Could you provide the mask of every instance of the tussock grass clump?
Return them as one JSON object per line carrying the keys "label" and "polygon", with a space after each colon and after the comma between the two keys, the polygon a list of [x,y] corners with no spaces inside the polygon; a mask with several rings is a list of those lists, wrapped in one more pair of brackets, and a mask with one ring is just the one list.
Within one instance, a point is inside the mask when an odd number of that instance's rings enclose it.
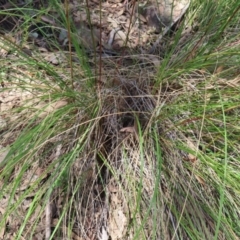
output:
{"label": "tussock grass clump", "polygon": [[[70,41],[68,51],[64,49],[56,53],[57,42],[52,56],[50,51],[44,55],[39,49],[30,54],[6,36],[2,38],[4,49],[13,51],[0,60],[2,68],[1,80],[0,151],[0,238],[25,239],[197,239],[238,239],[240,235],[239,223],[240,211],[239,118],[240,107],[239,42],[239,8],[234,1],[219,1],[215,3],[192,1],[185,19],[174,32],[165,37],[160,45],[163,49],[158,56],[139,53],[138,49],[132,49],[122,56],[100,57],[95,50],[90,53],[74,40]],[[62,22],[66,24],[66,30],[70,30],[70,19],[66,17]],[[186,28],[194,25],[190,32]]]}

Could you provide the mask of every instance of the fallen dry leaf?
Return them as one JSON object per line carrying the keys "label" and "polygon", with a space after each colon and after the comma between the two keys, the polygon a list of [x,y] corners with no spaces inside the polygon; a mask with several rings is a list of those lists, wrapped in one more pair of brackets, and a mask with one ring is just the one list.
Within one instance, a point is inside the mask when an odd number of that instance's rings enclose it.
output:
{"label": "fallen dry leaf", "polygon": [[205,186],[205,182],[203,178],[197,175],[195,175],[195,177],[199,183],[203,186]]}
{"label": "fallen dry leaf", "polygon": [[123,239],[124,236],[127,229],[127,218],[123,212],[122,208],[120,205],[119,207],[110,211],[109,224],[109,233],[111,237],[112,240],[118,240]]}
{"label": "fallen dry leaf", "polygon": [[45,55],[45,58],[44,59],[48,62],[53,63],[51,64],[57,65],[61,63],[66,61],[66,57],[62,52],[59,52],[55,53],[47,53],[43,54]]}
{"label": "fallen dry leaf", "polygon": [[[45,110],[41,112],[38,116],[41,118],[43,118],[57,109],[58,109],[66,105],[67,105],[67,101],[61,100],[58,101],[53,103],[51,103],[45,108],[43,109]],[[40,103],[37,107],[36,105],[36,109],[41,109],[43,108],[41,107],[45,107],[45,103],[42,103],[42,106]]]}
{"label": "fallen dry leaf", "polygon": [[120,48],[124,46],[126,43],[126,34],[122,31],[120,30],[116,32],[113,44],[113,49],[119,48],[120,46]]}
{"label": "fallen dry leaf", "polygon": [[[197,153],[199,151],[197,147],[196,145],[195,147],[195,145],[189,137],[187,140],[187,144],[189,148],[193,151]],[[194,164],[195,162],[196,164],[197,159],[198,158],[194,155],[190,153],[189,152],[188,157],[186,160],[189,161]]]}
{"label": "fallen dry leaf", "polygon": [[120,129],[120,132],[127,133],[135,133],[136,131],[134,126],[132,127],[127,127]]}

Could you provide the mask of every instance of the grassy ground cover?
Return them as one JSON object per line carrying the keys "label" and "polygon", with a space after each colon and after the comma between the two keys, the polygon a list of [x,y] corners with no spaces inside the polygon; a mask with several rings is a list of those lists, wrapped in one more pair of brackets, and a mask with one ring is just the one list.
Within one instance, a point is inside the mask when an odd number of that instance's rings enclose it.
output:
{"label": "grassy ground cover", "polygon": [[[1,59],[1,93],[0,133],[1,139],[0,160],[0,238],[5,239],[198,239],[240,239],[239,219],[240,215],[240,122],[239,118],[240,110],[240,6],[237,0],[201,1],[193,0],[184,18],[174,33],[166,35],[160,48],[154,54],[144,54],[139,48],[131,49],[118,55],[105,58],[94,52],[90,54],[72,35],[66,49],[57,51],[58,45],[54,42],[53,55],[49,52],[44,54],[39,49],[31,50],[31,54],[16,41],[5,35],[1,37],[2,47],[9,54]],[[69,5],[60,8],[58,1],[51,1],[50,7],[59,10],[62,23],[68,30],[72,29],[69,15],[65,12]],[[32,20],[24,9],[24,25],[27,29]],[[50,9],[40,9],[36,14],[47,14]],[[192,30],[188,33],[186,26]],[[8,15],[13,13],[8,9]]]}

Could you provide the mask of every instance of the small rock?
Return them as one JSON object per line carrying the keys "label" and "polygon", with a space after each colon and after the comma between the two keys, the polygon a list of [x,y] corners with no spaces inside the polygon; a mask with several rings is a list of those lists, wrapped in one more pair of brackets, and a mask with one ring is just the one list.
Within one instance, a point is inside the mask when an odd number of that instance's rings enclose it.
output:
{"label": "small rock", "polygon": [[156,33],[160,33],[162,29],[162,24],[159,17],[158,12],[158,10],[156,6],[152,5],[146,5],[144,6],[139,6],[138,10],[141,15],[145,18],[148,25],[149,26],[154,28]]}

